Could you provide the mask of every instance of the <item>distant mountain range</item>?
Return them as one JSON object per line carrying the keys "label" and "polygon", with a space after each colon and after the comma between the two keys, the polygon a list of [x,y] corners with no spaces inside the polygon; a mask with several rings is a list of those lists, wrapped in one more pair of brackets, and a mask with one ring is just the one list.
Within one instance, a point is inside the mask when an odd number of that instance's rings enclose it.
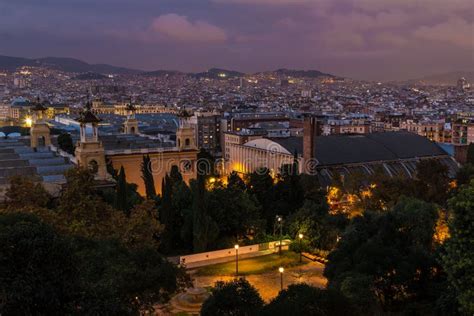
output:
{"label": "distant mountain range", "polygon": [[273,72],[281,76],[286,76],[298,78],[304,78],[302,77],[308,78],[329,77],[334,77],[334,75],[329,74],[321,72],[317,70],[295,70],[282,68],[275,71]]}
{"label": "distant mountain range", "polygon": [[416,79],[408,80],[407,83],[413,84],[436,85],[449,85],[454,86],[460,78],[464,77],[470,84],[474,83],[474,71],[453,71],[455,72],[450,72],[431,75]]}
{"label": "distant mountain range", "polygon": [[28,66],[45,67],[59,70],[67,72],[84,73],[90,72],[91,73],[100,73],[123,74],[129,74],[140,73],[143,71],[132,69],[113,66],[105,64],[89,64],[80,60],[72,58],[49,57],[33,59],[17,57],[0,56],[0,69],[3,69],[12,71],[21,66]]}
{"label": "distant mountain range", "polygon": [[99,73],[89,72],[85,72],[87,73],[82,73],[73,78],[73,79],[78,80],[99,80],[108,79],[109,77],[105,75]]}
{"label": "distant mountain range", "polygon": [[231,78],[235,78],[242,77],[246,74],[243,73],[231,70],[222,69],[218,68],[212,68],[205,72],[191,74],[193,77],[198,78],[220,79]]}
{"label": "distant mountain range", "polygon": [[[75,78],[80,80],[95,79],[103,79],[105,74],[136,74],[145,76],[156,77],[176,75],[188,75],[197,78],[222,79],[229,78],[238,78],[247,74],[236,71],[217,68],[212,68],[205,72],[193,73],[187,73],[171,70],[166,70],[146,71],[114,66],[106,64],[89,64],[80,60],[72,58],[52,57],[38,58],[34,59],[28,58],[4,56],[0,55],[0,70],[15,71],[18,67],[27,66],[45,67],[66,72],[81,73]],[[315,70],[301,70],[280,69],[264,73],[275,73],[276,75],[296,77],[305,77],[312,78],[334,76]]]}

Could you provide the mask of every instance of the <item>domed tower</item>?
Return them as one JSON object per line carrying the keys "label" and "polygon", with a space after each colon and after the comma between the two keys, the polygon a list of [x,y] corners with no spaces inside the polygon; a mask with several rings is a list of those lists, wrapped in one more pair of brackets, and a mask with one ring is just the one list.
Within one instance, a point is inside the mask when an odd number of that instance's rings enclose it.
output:
{"label": "domed tower", "polygon": [[105,154],[104,148],[98,137],[98,125],[101,120],[92,112],[92,105],[89,100],[88,100],[83,110],[80,115],[76,120],[80,123],[80,139],[75,150],[75,156],[80,167],[89,168],[95,173],[97,179],[101,180],[105,180],[107,177]]}
{"label": "domed tower", "polygon": [[189,150],[196,150],[197,148],[195,138],[195,128],[191,124],[189,119],[192,115],[185,110],[180,111],[178,115],[179,121],[179,126],[177,130],[176,137],[177,146],[178,150],[182,151]]}
{"label": "domed tower", "polygon": [[45,121],[45,113],[47,109],[40,101],[39,97],[38,97],[32,109],[33,114],[32,119],[32,125],[30,131],[30,144],[32,148],[34,148],[51,145],[50,132],[49,127]]}
{"label": "domed tower", "polygon": [[138,134],[138,122],[135,116],[136,109],[132,102],[132,98],[130,96],[130,101],[126,108],[127,117],[124,123],[124,133],[127,134]]}

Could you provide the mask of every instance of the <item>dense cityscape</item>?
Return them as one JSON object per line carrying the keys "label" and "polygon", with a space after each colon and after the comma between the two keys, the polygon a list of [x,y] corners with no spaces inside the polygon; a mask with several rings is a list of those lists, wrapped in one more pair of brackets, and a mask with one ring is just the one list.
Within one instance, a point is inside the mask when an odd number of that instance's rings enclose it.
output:
{"label": "dense cityscape", "polygon": [[[370,70],[370,76],[357,68],[335,73],[294,62],[290,51],[273,52],[281,67],[254,56],[266,71],[238,71],[246,67],[210,68],[204,71],[188,70],[151,70],[138,60],[136,67],[115,67],[94,56],[93,47],[87,57],[102,63],[87,63],[82,58],[38,57],[38,53],[0,55],[0,315],[383,315],[474,315],[474,60],[452,71],[419,73],[417,77],[403,65],[407,60],[393,59],[408,75],[386,80],[381,71]],[[230,47],[250,40],[197,18],[202,12],[189,2],[181,7],[162,1],[171,10],[196,13],[196,21],[171,12],[154,19],[150,30],[160,33],[156,39],[130,28],[129,33],[104,32],[115,40],[140,39],[147,46],[159,41],[167,52],[172,41],[190,44],[189,56],[197,63],[218,65],[227,64],[210,51],[203,55],[201,49],[223,42]],[[353,10],[355,20],[368,29],[363,35],[368,49],[375,49],[375,39],[368,40],[373,26],[391,30],[393,15],[410,24],[411,14],[430,5],[421,1],[417,7],[400,7],[389,2],[351,4],[340,11]],[[292,15],[274,25],[288,44],[298,40],[283,32],[304,27],[293,19],[307,14],[292,7],[320,10],[338,17],[336,1],[332,4],[307,1],[266,0],[256,5],[254,15]],[[448,34],[439,23],[435,37],[427,36],[427,25],[416,30],[417,41],[451,40],[454,52],[462,36]],[[460,2],[445,5],[433,4],[472,26],[471,7]],[[228,16],[239,17],[239,7],[254,5],[246,0],[212,0],[210,8],[228,5],[237,10]],[[52,28],[44,43],[68,46]],[[474,53],[474,41],[461,43],[459,50]],[[176,51],[176,57],[163,53],[164,59],[171,63],[183,53]],[[15,6],[0,3],[0,7],[16,13]],[[362,54],[356,59],[376,69]],[[424,17],[444,18],[433,10]],[[424,58],[438,62],[437,52]],[[254,51],[268,51],[254,43]],[[116,5],[124,10],[128,1]],[[339,70],[339,61],[329,65]]]}

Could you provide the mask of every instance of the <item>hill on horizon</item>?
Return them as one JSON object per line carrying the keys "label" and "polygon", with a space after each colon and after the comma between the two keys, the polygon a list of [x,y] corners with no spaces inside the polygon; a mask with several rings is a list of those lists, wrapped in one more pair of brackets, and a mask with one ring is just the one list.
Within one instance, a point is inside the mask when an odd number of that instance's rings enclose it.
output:
{"label": "hill on horizon", "polygon": [[66,72],[85,73],[95,73],[102,74],[106,73],[115,74],[134,74],[141,73],[141,70],[131,69],[122,67],[118,67],[106,64],[90,64],[75,58],[51,57],[37,58],[35,59],[18,57],[4,56],[0,55],[0,69],[12,71],[16,70],[19,67],[25,66],[42,67],[54,69]]}
{"label": "hill on horizon", "polygon": [[[231,78],[238,78],[247,75],[247,73],[231,70],[219,68],[212,68],[204,72],[189,73],[173,70],[162,70],[146,71],[104,64],[90,64],[81,60],[73,58],[61,57],[28,58],[6,56],[0,55],[0,70],[14,71],[18,68],[24,66],[43,67],[68,72],[86,74],[82,77],[85,79],[93,76],[90,74],[96,74],[95,77],[100,78],[99,75],[108,74],[140,75],[154,77],[177,75],[186,75],[198,78],[220,79]],[[334,75],[321,72],[317,70],[299,70],[281,68],[273,71],[259,72],[262,73],[275,73],[276,75],[303,78],[331,77],[335,77]]]}
{"label": "hill on horizon", "polygon": [[460,78],[464,77],[466,80],[472,84],[474,83],[474,70],[470,71],[456,71],[436,74],[425,76],[417,79],[407,80],[406,82],[413,84],[436,85],[449,85],[454,86]]}

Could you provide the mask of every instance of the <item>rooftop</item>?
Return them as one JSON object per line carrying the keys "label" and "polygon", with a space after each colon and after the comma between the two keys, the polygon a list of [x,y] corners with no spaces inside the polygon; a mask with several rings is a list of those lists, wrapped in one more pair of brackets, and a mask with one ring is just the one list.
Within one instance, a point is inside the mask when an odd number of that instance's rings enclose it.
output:
{"label": "rooftop", "polygon": [[[371,162],[380,161],[390,161],[395,160],[448,155],[440,146],[426,138],[409,132],[382,132],[359,135],[340,135],[318,136],[315,140],[315,157],[320,165],[334,165]],[[279,144],[293,154],[296,150],[299,154],[303,153],[303,137],[289,137],[287,138],[272,138],[271,140]]]}

